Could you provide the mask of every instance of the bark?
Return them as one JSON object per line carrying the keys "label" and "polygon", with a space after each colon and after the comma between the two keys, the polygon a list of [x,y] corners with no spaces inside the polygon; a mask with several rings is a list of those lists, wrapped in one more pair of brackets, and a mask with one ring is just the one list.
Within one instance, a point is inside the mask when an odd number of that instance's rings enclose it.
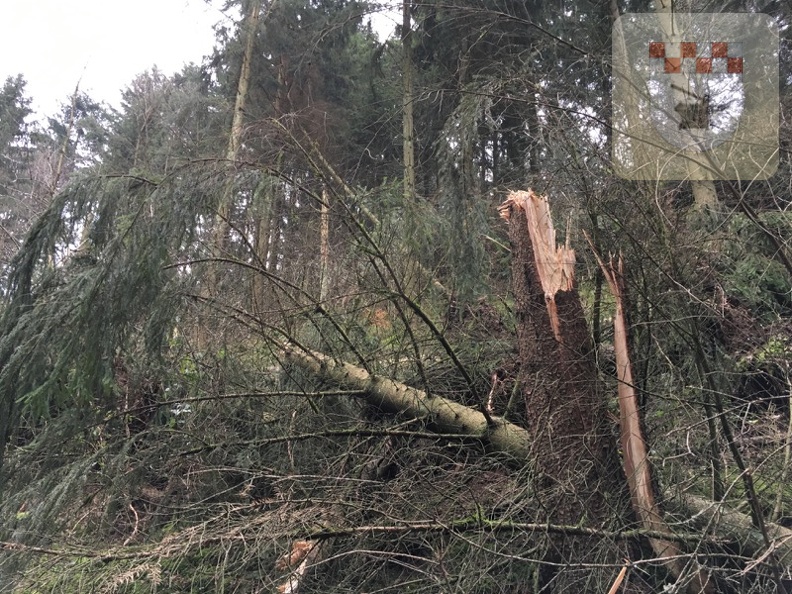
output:
{"label": "bark", "polygon": [[284,349],[284,356],[287,361],[324,379],[365,393],[368,401],[374,406],[388,412],[398,412],[410,418],[427,419],[437,431],[446,433],[461,434],[480,439],[495,449],[509,454],[521,463],[528,459],[531,451],[529,431],[497,417],[493,417],[494,424],[490,425],[483,413],[453,401],[437,396],[429,396],[424,392],[385,377],[374,375],[359,367],[343,362],[336,361],[321,353],[288,345]]}
{"label": "bark", "polygon": [[[570,524],[586,526],[605,526],[621,517],[626,498],[623,479],[619,475],[618,461],[605,422],[604,402],[601,397],[593,349],[583,309],[574,285],[575,253],[568,245],[557,246],[547,199],[528,191],[511,193],[499,209],[502,217],[507,220],[512,248],[512,284],[515,301],[517,340],[520,362],[519,380],[525,405],[524,421],[531,446],[529,459],[534,469],[533,492],[542,515],[538,520],[554,524]],[[539,585],[547,591],[566,591],[592,585],[575,582],[574,576],[555,570],[559,563],[609,560],[615,563],[618,558],[613,550],[596,552],[597,542],[583,537],[563,537],[548,535],[544,560],[538,574]],[[589,577],[600,587],[613,577],[602,574]]]}
{"label": "bark", "polygon": [[[251,11],[245,20],[244,25],[247,30],[247,39],[243,56],[226,156],[227,163],[232,164],[236,161],[241,143],[243,127],[244,111],[251,74],[251,64],[255,39],[258,28],[261,0],[252,0]],[[231,227],[230,219],[233,208],[235,175],[230,172],[218,205],[218,210],[213,223],[211,247],[219,258],[227,246],[228,235]],[[210,265],[206,286],[202,290],[203,296],[209,298],[217,294],[222,275],[219,262]],[[208,344],[209,336],[206,330],[207,321],[197,325],[195,341],[202,349]]]}
{"label": "bark", "polygon": [[[254,197],[255,210],[254,245],[255,254],[258,265],[266,270],[269,254],[271,211],[275,193],[278,191],[268,179],[262,179],[256,189]],[[252,308],[254,312],[261,312],[266,301],[266,284],[262,275],[258,274],[253,276],[252,299]]]}
{"label": "bark", "polygon": [[320,288],[319,301],[323,303],[327,298],[330,280],[329,273],[330,250],[329,245],[329,194],[324,187],[322,193],[321,217],[320,236]]}
{"label": "bark", "polygon": [[751,516],[728,508],[722,503],[715,502],[696,495],[672,493],[668,492],[667,497],[669,502],[679,504],[684,514],[692,517],[696,526],[718,535],[718,537],[736,541],[745,553],[758,557],[759,562],[773,552],[778,563],[786,568],[792,567],[792,530],[771,522],[765,522],[765,528],[771,540],[771,545],[768,549],[762,532],[754,526]]}
{"label": "bark", "polygon": [[240,146],[245,108],[251,75],[251,66],[256,35],[257,35],[261,5],[260,0],[253,0],[251,8],[251,12],[246,22],[247,36],[235,101],[232,124],[227,151],[227,159],[232,160],[236,159]]}
{"label": "bark", "polygon": [[[260,0],[253,0],[251,8],[251,12],[246,20],[247,38],[243,56],[234,108],[232,124],[226,154],[226,159],[230,164],[236,161],[241,143],[244,119],[244,113],[251,76],[251,65],[256,36],[258,28],[261,4]],[[229,219],[233,200],[232,193],[232,182],[228,182],[220,205],[215,230],[215,246],[221,249],[229,229]]]}
{"label": "bark", "polygon": [[575,523],[586,517],[591,524],[606,521],[610,512],[605,495],[619,492],[618,483],[606,469],[617,467],[613,450],[609,447],[607,433],[601,425],[605,418],[590,338],[580,299],[574,287],[574,251],[567,246],[557,247],[547,200],[529,191],[512,193],[500,209],[502,217],[508,220],[512,251],[512,278],[517,320],[517,337],[521,366],[520,378],[525,404],[525,421],[532,446],[531,457],[539,474],[536,493],[545,501],[549,521],[556,523]]}
{"label": "bark", "polygon": [[71,105],[68,124],[64,135],[64,139],[59,152],[51,185],[49,191],[50,199],[52,199],[58,191],[58,187],[60,183],[63,172],[65,160],[68,153],[69,145],[71,141],[71,134],[74,127],[76,111],[76,102],[79,91],[79,83],[76,87],[71,99]]}
{"label": "bark", "polygon": [[278,186],[273,192],[270,198],[270,215],[268,227],[268,236],[265,240],[268,247],[266,269],[271,272],[277,271],[277,264],[281,254],[281,248],[282,220],[287,207],[286,203],[286,195],[287,189],[282,186]]}
{"label": "bark", "polygon": [[[531,445],[532,433],[521,427],[494,416],[495,424],[489,425],[483,413],[441,397],[429,396],[424,392],[384,377],[373,375],[359,367],[332,359],[324,354],[287,344],[283,350],[285,360],[323,379],[361,392],[371,404],[387,411],[398,412],[411,418],[429,419],[438,432],[469,435],[512,457],[516,465],[523,465],[534,458],[535,450]],[[767,550],[761,533],[753,527],[749,516],[738,512],[728,510],[722,505],[695,496],[672,494],[668,498],[680,504],[699,526],[718,536],[739,542],[748,553],[756,555],[764,554]],[[766,526],[771,537],[779,562],[786,566],[792,566],[792,531],[769,522]],[[667,541],[663,536],[668,529],[659,532],[643,529],[642,533],[661,541]],[[561,530],[560,534],[574,534],[573,525],[585,533],[588,529],[580,526],[579,516],[568,530]],[[314,534],[310,539],[326,537],[324,534]],[[593,537],[603,538],[594,528]],[[595,518],[588,517],[588,523],[595,524]],[[559,398],[564,398],[566,394],[559,394]],[[619,532],[627,537],[628,532]]]}
{"label": "bark", "polygon": [[[600,528],[617,519],[629,485],[635,512],[658,557],[680,556],[666,561],[668,569],[681,580],[688,579],[688,592],[713,592],[713,585],[704,571],[678,560],[685,558],[667,526],[654,500],[646,446],[638,422],[638,410],[627,348],[626,325],[620,301],[616,319],[616,344],[623,448],[628,481],[620,474],[615,449],[611,447],[590,338],[580,299],[574,287],[574,251],[568,246],[557,247],[547,200],[529,191],[512,193],[499,210],[508,222],[512,248],[517,338],[522,367],[520,377],[525,404],[524,427],[497,417],[489,418],[481,411],[435,396],[314,351],[290,343],[283,348],[285,360],[325,380],[362,392],[370,404],[384,411],[427,420],[436,432],[471,436],[512,457],[517,465],[531,464],[535,472],[532,489],[547,524]],[[590,557],[595,543],[583,535],[547,534],[550,548],[545,560],[582,562]],[[620,282],[614,270],[603,269],[618,301]],[[776,546],[786,545],[782,532],[773,531]],[[543,568],[541,582],[548,583],[546,572]]]}

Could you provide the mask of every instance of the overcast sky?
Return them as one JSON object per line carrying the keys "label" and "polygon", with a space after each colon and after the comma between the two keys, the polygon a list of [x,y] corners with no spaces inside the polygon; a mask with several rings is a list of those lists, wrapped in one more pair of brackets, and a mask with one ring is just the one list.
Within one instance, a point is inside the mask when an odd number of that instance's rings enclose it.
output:
{"label": "overcast sky", "polygon": [[167,75],[180,70],[183,64],[191,62],[200,63],[203,56],[210,53],[214,44],[213,26],[225,18],[218,8],[223,2],[216,0],[211,4],[198,0],[0,0],[0,82],[21,72],[27,81],[27,95],[33,99],[33,108],[41,115],[53,114],[61,103],[67,103],[77,84],[94,98],[118,107],[121,92],[136,75],[156,65]]}
{"label": "overcast sky", "polygon": [[[28,83],[26,89],[38,118],[56,113],[60,104],[68,104],[77,84],[94,99],[119,107],[122,90],[128,86],[134,77],[156,65],[166,76],[179,71],[188,62],[200,63],[214,48],[214,25],[221,22],[234,26],[220,10],[224,0],[109,0],[0,0],[0,85],[9,76],[23,75]],[[395,15],[374,15],[375,27],[383,39],[393,31]]]}

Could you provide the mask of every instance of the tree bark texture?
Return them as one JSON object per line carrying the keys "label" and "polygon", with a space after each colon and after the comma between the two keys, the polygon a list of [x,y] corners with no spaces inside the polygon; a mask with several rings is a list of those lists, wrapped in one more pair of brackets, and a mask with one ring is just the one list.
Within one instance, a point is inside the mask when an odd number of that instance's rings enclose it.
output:
{"label": "tree bark texture", "polygon": [[479,439],[495,449],[511,455],[521,466],[530,454],[529,432],[523,428],[493,416],[494,424],[489,424],[483,413],[453,401],[437,396],[430,396],[422,391],[382,376],[374,375],[359,367],[335,360],[324,354],[287,344],[283,351],[285,360],[328,381],[366,392],[368,403],[385,411],[399,413],[411,418],[426,419],[437,430],[444,433],[461,434]]}
{"label": "tree bark texture", "polygon": [[[669,503],[678,505],[682,513],[691,518],[696,527],[723,538],[737,542],[744,553],[757,557],[761,560],[767,558],[768,548],[761,532],[754,526],[750,515],[731,509],[721,502],[715,502],[699,496],[668,491],[666,496]],[[777,562],[788,570],[792,565],[792,530],[772,522],[765,522],[765,527],[772,542],[772,550],[775,554]]]}
{"label": "tree bark texture", "polygon": [[500,208],[501,216],[508,221],[512,252],[512,279],[517,321],[517,340],[521,365],[520,379],[525,405],[525,426],[530,434],[531,456],[538,474],[536,487],[548,513],[547,522],[575,523],[585,518],[590,525],[604,522],[611,511],[606,504],[606,493],[618,492],[620,478],[611,471],[618,467],[608,432],[603,430],[604,410],[599,390],[592,344],[580,299],[574,287],[574,251],[567,246],[557,248],[547,199],[530,192],[512,192]]}

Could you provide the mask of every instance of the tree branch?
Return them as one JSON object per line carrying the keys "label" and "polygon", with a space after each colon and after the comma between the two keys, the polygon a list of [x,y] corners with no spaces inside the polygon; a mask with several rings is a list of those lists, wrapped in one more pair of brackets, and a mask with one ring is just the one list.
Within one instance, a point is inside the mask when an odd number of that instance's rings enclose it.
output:
{"label": "tree branch", "polygon": [[283,350],[286,360],[322,378],[350,388],[365,392],[370,403],[387,411],[399,412],[411,418],[426,418],[441,432],[466,435],[486,442],[497,450],[505,452],[524,463],[530,459],[530,434],[524,429],[497,417],[493,417],[493,425],[489,424],[484,414],[461,404],[438,396],[429,396],[424,392],[388,378],[371,374],[362,368],[343,362],[336,361],[322,353],[286,344]]}

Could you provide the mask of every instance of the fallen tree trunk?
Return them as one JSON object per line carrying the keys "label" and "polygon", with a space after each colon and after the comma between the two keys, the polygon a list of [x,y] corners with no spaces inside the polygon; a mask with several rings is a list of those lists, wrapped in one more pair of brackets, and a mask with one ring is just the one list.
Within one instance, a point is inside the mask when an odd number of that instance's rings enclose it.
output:
{"label": "fallen tree trunk", "polygon": [[[489,426],[483,414],[476,410],[437,396],[428,396],[423,392],[387,378],[370,374],[366,370],[344,362],[337,361],[321,353],[290,345],[283,348],[285,359],[320,378],[365,393],[368,401],[382,409],[407,415],[411,417],[431,420],[436,430],[447,433],[461,433],[477,439],[513,457],[516,464],[525,464],[531,460],[530,436],[525,429],[494,416],[495,426]],[[761,559],[767,551],[761,534],[753,527],[750,516],[727,508],[723,505],[692,495],[669,494],[665,495],[668,502],[678,504],[685,515],[691,517],[695,526],[703,528],[720,539],[738,542],[747,553]],[[774,550],[781,565],[792,567],[792,530],[767,522],[766,527],[773,542]],[[644,529],[634,533],[663,541],[679,540],[664,529],[659,533]],[[326,534],[314,534],[310,538],[323,538]],[[571,532],[561,529],[562,534]],[[549,523],[548,530],[554,527]]]}
{"label": "fallen tree trunk", "polygon": [[530,434],[525,429],[497,417],[492,417],[493,424],[488,423],[486,416],[478,411],[453,401],[437,396],[429,396],[424,392],[388,378],[371,374],[363,369],[345,362],[336,361],[324,354],[287,344],[283,351],[286,360],[327,380],[368,393],[368,402],[374,406],[390,412],[397,412],[416,419],[427,419],[439,431],[447,433],[458,433],[482,440],[497,450],[504,452],[523,462],[529,459],[530,447]]}
{"label": "fallen tree trunk", "polygon": [[756,563],[766,558],[768,554],[774,553],[779,564],[785,567],[792,567],[792,530],[771,522],[765,522],[765,527],[772,544],[769,551],[762,534],[753,524],[751,516],[728,508],[722,503],[714,502],[703,497],[689,494],[666,493],[668,504],[678,504],[682,513],[691,518],[694,525],[722,538],[739,543],[744,552],[756,558]]}

